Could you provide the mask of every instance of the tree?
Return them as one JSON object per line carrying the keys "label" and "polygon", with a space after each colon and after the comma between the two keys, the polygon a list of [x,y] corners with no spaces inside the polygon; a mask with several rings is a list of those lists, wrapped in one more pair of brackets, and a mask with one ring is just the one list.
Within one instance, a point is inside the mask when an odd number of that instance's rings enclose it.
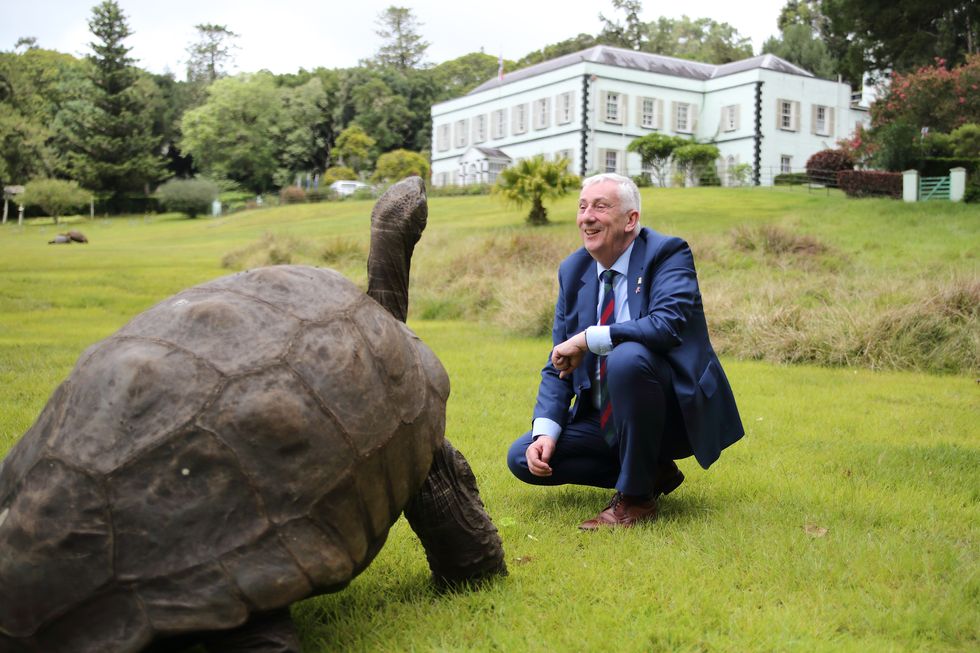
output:
{"label": "tree", "polygon": [[417,67],[421,62],[429,45],[416,31],[421,27],[410,8],[394,6],[392,5],[380,13],[375,23],[379,26],[375,33],[384,40],[374,59],[382,66],[391,66],[401,70],[406,70]]}
{"label": "tree", "polygon": [[322,183],[324,186],[328,186],[336,181],[347,180],[357,180],[358,177],[356,172],[351,168],[344,166],[333,166],[326,169],[322,179]]}
{"label": "tree", "polygon": [[93,190],[119,195],[129,191],[143,190],[162,174],[162,161],[158,155],[160,143],[152,132],[152,117],[146,110],[156,89],[151,80],[134,66],[124,42],[131,34],[122,10],[114,0],[105,0],[94,8],[89,27],[96,40],[89,44],[94,54],[89,56],[89,84],[87,97],[66,104],[58,116],[59,137],[67,151],[66,172]]}
{"label": "tree", "polygon": [[333,152],[336,161],[357,171],[363,170],[369,166],[375,141],[356,123],[352,123],[339,134]]}
{"label": "tree", "polygon": [[686,179],[690,179],[696,185],[700,183],[702,177],[713,177],[717,180],[717,174],[713,165],[719,156],[719,149],[714,145],[689,142],[676,148],[673,153],[673,158],[679,170]]}
{"label": "tree", "polygon": [[662,187],[666,186],[670,158],[674,150],[689,143],[689,141],[681,137],[673,136],[657,133],[651,133],[633,140],[627,147],[628,151],[640,154],[643,164],[651,168],[656,182]]}
{"label": "tree", "polygon": [[393,183],[410,176],[418,176],[425,180],[429,179],[430,166],[425,156],[419,153],[401,149],[382,154],[378,157],[374,174],[372,180],[378,182]]}
{"label": "tree", "polygon": [[918,131],[925,126],[931,131],[948,133],[962,124],[980,121],[980,53],[968,56],[962,65],[948,68],[945,61],[940,60],[931,65],[906,74],[894,73],[885,92],[871,107],[871,120],[874,130],[890,123],[903,122]]}
{"label": "tree", "polygon": [[27,182],[23,193],[19,199],[20,203],[26,206],[38,206],[58,224],[60,216],[69,210],[78,208],[90,202],[92,197],[91,193],[81,188],[77,182],[58,179],[42,178]]}
{"label": "tree", "polygon": [[903,73],[931,63],[938,57],[955,65],[964,62],[967,55],[980,52],[980,4],[973,0],[932,0],[926,3],[919,0],[822,0],[820,9],[827,19],[823,34],[834,56],[841,62],[844,75],[852,84],[861,82],[863,72],[867,72],[877,77],[892,71]]}
{"label": "tree", "polygon": [[599,38],[603,43],[636,50],[641,50],[647,38],[648,26],[640,20],[639,15],[642,10],[642,2],[638,0],[611,0],[614,9],[625,11],[625,24],[610,20],[600,13],[599,18],[603,25]]}
{"label": "tree", "polygon": [[833,78],[836,74],[838,64],[836,60],[831,54],[825,42],[814,34],[810,26],[803,24],[797,23],[788,25],[781,30],[780,37],[771,37],[763,44],[762,53],[771,53],[823,78]]}
{"label": "tree", "polygon": [[379,150],[388,150],[403,146],[411,137],[411,126],[414,115],[409,108],[407,98],[391,89],[385,82],[378,78],[374,78],[354,89],[352,95],[357,124],[374,139]]}
{"label": "tree", "polygon": [[215,182],[197,177],[196,179],[170,179],[158,188],[157,194],[164,207],[170,211],[183,213],[190,218],[195,218],[200,213],[207,213],[213,201],[218,198],[219,188]]}
{"label": "tree", "polygon": [[37,38],[32,36],[27,37],[19,37],[15,43],[14,50],[16,51],[22,48],[26,51],[39,48]]}
{"label": "tree", "polygon": [[280,144],[269,136],[279,128],[282,111],[282,98],[272,73],[262,72],[254,74],[219,79],[209,88],[207,101],[202,105],[185,113],[181,123],[180,149],[192,155],[199,168],[212,178],[232,180],[254,192],[264,192],[274,188],[276,173],[279,167],[278,149]]}
{"label": "tree", "polygon": [[232,49],[237,47],[232,41],[240,36],[228,29],[226,25],[205,23],[195,25],[198,35],[198,41],[187,46],[187,50],[189,57],[187,64],[187,81],[202,81],[208,84],[213,83],[216,79],[227,75],[225,68],[233,63]]}
{"label": "tree", "polygon": [[0,161],[5,169],[4,180],[22,184],[32,178],[54,176],[64,168],[63,157],[55,141],[55,124],[59,107],[83,97],[88,91],[86,77],[87,63],[69,55],[39,48],[29,48],[22,53],[0,52]]}
{"label": "tree", "polygon": [[322,170],[326,163],[327,139],[320,125],[327,111],[328,98],[320,79],[315,77],[304,84],[294,88],[280,88],[281,104],[278,119],[271,134],[276,141],[277,159],[279,164],[275,179],[276,184],[280,186],[287,185],[298,171]]}
{"label": "tree", "polygon": [[531,204],[531,210],[527,217],[528,224],[537,226],[548,224],[547,213],[542,200],[561,197],[577,187],[580,179],[567,171],[571,163],[566,157],[549,162],[539,155],[532,158],[522,160],[515,165],[502,170],[492,191],[519,207]]}
{"label": "tree", "polygon": [[720,23],[708,18],[691,19],[685,15],[677,20],[661,17],[656,21],[648,24],[649,37],[644,46],[644,51],[714,64],[721,64],[750,57],[753,53],[750,40],[740,35],[736,29],[727,23]]}
{"label": "tree", "polygon": [[538,63],[593,47],[601,42],[597,37],[585,33],[581,33],[576,36],[542,48],[526,55],[509,67],[505,64],[505,70],[517,70]]}
{"label": "tree", "polygon": [[973,158],[980,157],[980,124],[972,123],[968,123],[962,125],[953,131],[950,136],[953,151],[953,155],[958,157]]}
{"label": "tree", "polygon": [[[474,52],[442,63],[432,68],[430,72],[439,90],[438,99],[442,100],[460,97],[481,84],[495,78],[497,74],[499,62],[498,58],[482,52]],[[515,66],[514,62],[504,61],[504,70],[513,70]]]}

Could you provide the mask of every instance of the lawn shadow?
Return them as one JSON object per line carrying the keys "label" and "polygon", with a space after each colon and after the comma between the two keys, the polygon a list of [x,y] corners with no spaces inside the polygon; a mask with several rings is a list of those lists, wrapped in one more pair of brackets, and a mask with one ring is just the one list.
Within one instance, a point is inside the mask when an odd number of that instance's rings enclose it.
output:
{"label": "lawn shadow", "polygon": [[[605,506],[613,496],[614,490],[581,486],[558,486],[546,492],[537,492],[528,496],[531,509],[536,513],[564,521],[577,519],[580,521],[591,517]],[[689,489],[683,485],[669,495],[659,497],[659,521],[679,522],[697,519],[717,511],[719,507],[715,495],[707,494],[693,484]]]}

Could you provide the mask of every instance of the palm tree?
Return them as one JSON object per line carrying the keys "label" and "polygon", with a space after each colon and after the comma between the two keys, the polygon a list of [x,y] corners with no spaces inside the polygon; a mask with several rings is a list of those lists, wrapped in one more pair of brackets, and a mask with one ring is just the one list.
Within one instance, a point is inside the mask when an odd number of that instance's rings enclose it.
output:
{"label": "palm tree", "polygon": [[528,225],[548,225],[547,212],[543,204],[543,199],[552,199],[560,197],[577,187],[580,178],[568,172],[570,161],[565,157],[552,161],[547,161],[541,154],[532,158],[523,160],[501,172],[493,189],[494,193],[502,196],[519,207],[531,203],[531,210],[527,217]]}

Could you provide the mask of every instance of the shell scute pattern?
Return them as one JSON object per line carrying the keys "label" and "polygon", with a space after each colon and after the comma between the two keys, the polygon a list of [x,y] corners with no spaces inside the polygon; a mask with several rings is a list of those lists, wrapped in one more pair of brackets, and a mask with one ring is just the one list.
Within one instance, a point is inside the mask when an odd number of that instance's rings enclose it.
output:
{"label": "shell scute pattern", "polygon": [[[88,349],[26,435],[14,446],[0,470],[0,540],[15,543],[11,555],[0,556],[0,604],[19,606],[0,611],[0,648],[15,636],[34,649],[58,652],[68,640],[74,651],[137,650],[159,635],[237,627],[254,612],[282,607],[314,593],[341,589],[373,559],[402,508],[423,483],[443,435],[448,378],[434,355],[411,331],[336,272],[298,266],[282,266],[228,276],[179,293],[133,319],[117,333]],[[60,549],[75,552],[63,570],[57,567]],[[113,615],[94,628],[92,615]]]}

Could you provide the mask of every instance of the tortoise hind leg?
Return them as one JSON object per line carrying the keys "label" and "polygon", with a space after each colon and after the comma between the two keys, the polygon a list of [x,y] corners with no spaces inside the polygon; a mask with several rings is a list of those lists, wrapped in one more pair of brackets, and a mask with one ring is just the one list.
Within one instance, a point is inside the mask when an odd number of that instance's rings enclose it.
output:
{"label": "tortoise hind leg", "polygon": [[470,581],[507,573],[501,539],[481,501],[475,478],[465,458],[445,439],[443,445],[436,450],[431,468],[421,490],[410,500],[404,514],[424,547],[429,565],[437,584],[453,586]]}

